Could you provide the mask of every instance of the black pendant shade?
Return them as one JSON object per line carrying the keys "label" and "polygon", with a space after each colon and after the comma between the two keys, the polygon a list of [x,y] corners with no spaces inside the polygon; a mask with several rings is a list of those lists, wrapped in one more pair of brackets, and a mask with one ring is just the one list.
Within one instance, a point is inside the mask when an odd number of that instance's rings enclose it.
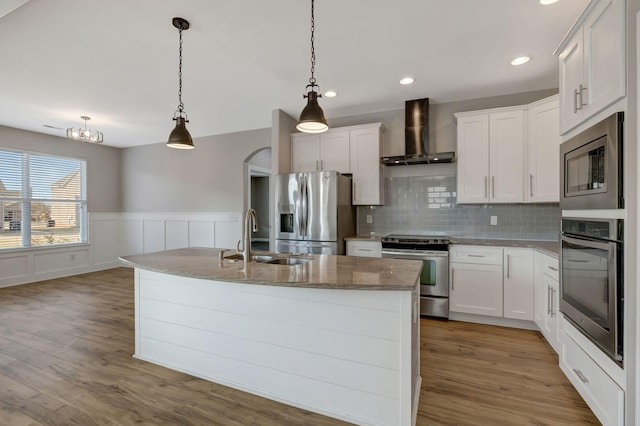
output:
{"label": "black pendant shade", "polygon": [[176,126],[172,131],[170,135],[168,140],[167,145],[172,148],[185,149],[193,149],[194,147],[192,138],[185,125],[188,120],[180,116],[175,118],[176,122]]}
{"label": "black pendant shade", "polygon": [[299,121],[296,127],[299,131],[307,133],[320,133],[328,130],[328,125],[322,109],[318,103],[317,98],[322,96],[313,90],[307,93],[307,104],[302,111],[300,115]]}
{"label": "black pendant shade", "polygon": [[168,147],[180,149],[193,149],[194,146],[192,138],[186,127],[186,123],[188,123],[184,109],[184,105],[182,101],[182,48],[183,46],[182,31],[189,29],[190,25],[188,21],[179,17],[174,17],[172,21],[173,26],[179,30],[179,83],[178,98],[179,102],[177,111],[174,114],[173,120],[176,120],[176,125],[170,134],[167,144]]}

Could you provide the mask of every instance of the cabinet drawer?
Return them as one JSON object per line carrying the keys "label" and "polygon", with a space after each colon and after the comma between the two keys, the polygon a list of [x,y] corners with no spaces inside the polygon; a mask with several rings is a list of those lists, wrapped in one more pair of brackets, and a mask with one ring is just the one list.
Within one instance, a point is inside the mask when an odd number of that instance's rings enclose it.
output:
{"label": "cabinet drawer", "polygon": [[381,242],[377,241],[349,240],[346,245],[346,254],[349,256],[367,257],[371,257],[382,258],[382,249]]}
{"label": "cabinet drawer", "polygon": [[561,360],[560,365],[562,370],[604,426],[624,424],[624,392],[572,338],[562,329],[561,334]]}
{"label": "cabinet drawer", "polygon": [[503,265],[503,250],[500,248],[473,246],[458,246],[456,245],[450,248],[450,262],[474,264],[478,264]]}
{"label": "cabinet drawer", "polygon": [[543,255],[542,260],[542,267],[544,274],[556,281],[559,281],[559,263],[558,259],[548,255]]}

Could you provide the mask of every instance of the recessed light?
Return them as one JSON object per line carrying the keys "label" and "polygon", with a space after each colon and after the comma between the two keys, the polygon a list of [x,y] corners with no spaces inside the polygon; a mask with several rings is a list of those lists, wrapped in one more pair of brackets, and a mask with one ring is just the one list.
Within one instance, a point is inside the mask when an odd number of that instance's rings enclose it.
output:
{"label": "recessed light", "polygon": [[405,77],[400,80],[400,84],[404,85],[408,85],[414,83],[415,79],[412,77]]}
{"label": "recessed light", "polygon": [[337,92],[335,91],[328,91],[324,93],[324,96],[327,97],[332,98],[330,97],[335,97],[337,96]]}
{"label": "recessed light", "polygon": [[552,4],[557,2],[559,0],[540,0],[540,4],[545,5],[547,5]]}
{"label": "recessed light", "polygon": [[511,61],[511,65],[518,66],[516,65],[521,65],[529,61],[530,59],[530,57],[526,56],[522,56],[516,58]]}

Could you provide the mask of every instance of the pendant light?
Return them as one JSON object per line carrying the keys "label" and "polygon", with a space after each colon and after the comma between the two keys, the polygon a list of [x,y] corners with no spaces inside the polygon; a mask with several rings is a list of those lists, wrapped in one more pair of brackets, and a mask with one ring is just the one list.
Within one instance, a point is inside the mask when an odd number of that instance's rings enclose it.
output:
{"label": "pendant light", "polygon": [[68,139],[76,140],[83,142],[89,142],[99,144],[103,142],[103,136],[102,132],[92,130],[87,128],[87,123],[91,118],[88,116],[82,116],[80,117],[84,122],[84,128],[78,127],[79,128],[72,127],[67,129],[66,133]]}
{"label": "pendant light", "polygon": [[311,0],[311,77],[308,84],[305,89],[306,93],[302,96],[308,100],[307,104],[300,114],[299,122],[296,127],[299,131],[306,133],[321,133],[328,130],[328,126],[327,121],[321,108],[318,103],[318,98],[323,96],[314,89],[318,87],[314,75],[315,65],[314,33],[315,33],[314,10],[314,0]]}
{"label": "pendant light", "polygon": [[179,101],[178,108],[174,113],[173,121],[176,121],[176,126],[170,134],[167,144],[168,147],[182,149],[193,149],[194,147],[191,135],[186,128],[186,123],[188,123],[187,115],[185,111],[181,96],[182,94],[182,48],[183,42],[182,35],[182,31],[189,29],[189,21],[179,17],[174,17],[172,21],[174,27],[176,27],[179,31],[179,86],[178,97]]}

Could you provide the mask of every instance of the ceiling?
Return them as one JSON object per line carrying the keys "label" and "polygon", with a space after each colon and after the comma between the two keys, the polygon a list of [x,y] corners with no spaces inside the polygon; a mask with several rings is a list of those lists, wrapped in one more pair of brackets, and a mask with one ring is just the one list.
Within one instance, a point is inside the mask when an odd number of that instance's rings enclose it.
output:
{"label": "ceiling", "polygon": [[[183,33],[183,100],[190,123],[187,128],[196,137],[271,127],[272,110],[279,108],[296,118],[306,103],[302,96],[310,75],[310,0],[110,0],[0,0],[0,125],[64,137],[66,127],[82,125],[81,115],[91,116],[89,127],[104,132],[104,145],[123,147],[165,142],[174,125],[172,119],[178,103],[178,30],[171,25],[172,16],[180,16],[191,22],[191,28]],[[432,104],[558,87],[557,59],[551,55],[589,0],[562,0],[546,7],[534,0],[317,0],[315,6],[316,28],[316,76],[321,91],[336,90],[339,96],[319,100],[331,125],[331,118],[404,108],[404,100],[429,97]],[[508,63],[514,58],[526,54],[532,58],[529,63],[515,68]],[[397,81],[408,74],[417,80],[412,86],[401,86]]]}

